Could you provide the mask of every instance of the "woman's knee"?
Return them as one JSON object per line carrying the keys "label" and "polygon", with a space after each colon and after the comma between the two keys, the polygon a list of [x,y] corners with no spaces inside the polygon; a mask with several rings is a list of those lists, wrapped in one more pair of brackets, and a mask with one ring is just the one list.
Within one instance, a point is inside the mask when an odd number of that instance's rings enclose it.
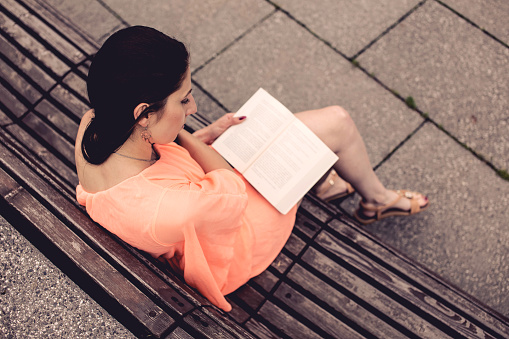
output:
{"label": "woman's knee", "polygon": [[330,106],[323,108],[324,114],[327,115],[327,121],[329,122],[329,126],[334,129],[349,129],[354,123],[350,115],[344,108],[340,106],[334,105],[335,106]]}

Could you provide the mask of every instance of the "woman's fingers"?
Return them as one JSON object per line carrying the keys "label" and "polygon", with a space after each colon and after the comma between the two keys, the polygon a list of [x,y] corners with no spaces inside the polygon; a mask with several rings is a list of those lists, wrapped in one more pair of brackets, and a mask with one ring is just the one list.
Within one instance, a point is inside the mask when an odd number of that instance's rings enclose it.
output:
{"label": "woman's fingers", "polygon": [[211,124],[214,125],[214,124],[222,129],[223,129],[222,132],[231,126],[236,125],[244,121],[247,118],[244,116],[238,117],[234,117],[234,113],[228,113],[219,118],[215,123]]}
{"label": "woman's fingers", "polygon": [[202,129],[195,132],[194,135],[198,138],[205,143],[210,145],[214,140],[222,134],[231,126],[239,124],[243,122],[247,118],[244,116],[238,117],[234,117],[234,113],[229,113],[224,115],[208,126]]}
{"label": "woman's fingers", "polygon": [[238,117],[234,117],[232,120],[232,125],[236,125],[242,123],[246,118],[246,116],[242,116]]}

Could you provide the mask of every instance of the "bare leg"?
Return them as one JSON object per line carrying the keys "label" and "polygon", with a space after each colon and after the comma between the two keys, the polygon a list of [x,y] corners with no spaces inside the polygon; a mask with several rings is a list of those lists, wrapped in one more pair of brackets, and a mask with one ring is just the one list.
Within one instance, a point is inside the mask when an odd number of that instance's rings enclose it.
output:
{"label": "bare leg", "polygon": [[[353,121],[347,112],[342,108],[338,106],[331,106],[322,109],[297,113],[296,116],[304,123],[334,152],[338,155],[339,159],[333,167],[339,175],[353,186],[367,204],[374,206],[382,206],[393,201],[397,198],[397,194],[393,191],[386,189],[374,172],[370,163],[364,143]],[[406,209],[410,209],[410,203],[407,199],[403,199],[394,206]],[[423,196],[419,196],[419,202],[420,206],[424,206],[427,202],[427,198]]]}

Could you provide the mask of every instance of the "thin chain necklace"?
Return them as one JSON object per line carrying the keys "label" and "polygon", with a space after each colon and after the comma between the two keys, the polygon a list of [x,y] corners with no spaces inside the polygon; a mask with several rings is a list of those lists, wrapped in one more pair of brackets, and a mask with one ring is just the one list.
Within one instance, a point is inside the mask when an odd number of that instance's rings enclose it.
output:
{"label": "thin chain necklace", "polygon": [[149,159],[151,160],[137,158],[129,156],[115,152],[112,152],[115,154],[119,156],[120,156],[131,159],[140,161],[149,162],[153,162],[157,160],[158,159]]}

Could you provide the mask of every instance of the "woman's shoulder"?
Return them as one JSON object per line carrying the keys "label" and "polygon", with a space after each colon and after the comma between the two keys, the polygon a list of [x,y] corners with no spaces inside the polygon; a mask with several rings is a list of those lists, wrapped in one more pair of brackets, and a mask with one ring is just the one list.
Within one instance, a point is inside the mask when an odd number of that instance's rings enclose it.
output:
{"label": "woman's shoulder", "polygon": [[89,110],[82,117],[76,138],[75,149],[75,158],[76,168],[80,184],[85,191],[90,193],[94,193],[106,190],[140,173],[146,167],[141,167],[136,164],[127,166],[116,159],[109,158],[103,163],[99,165],[94,165],[87,162],[84,158],[82,152],[81,144],[84,133],[87,127],[94,116],[94,110]]}

